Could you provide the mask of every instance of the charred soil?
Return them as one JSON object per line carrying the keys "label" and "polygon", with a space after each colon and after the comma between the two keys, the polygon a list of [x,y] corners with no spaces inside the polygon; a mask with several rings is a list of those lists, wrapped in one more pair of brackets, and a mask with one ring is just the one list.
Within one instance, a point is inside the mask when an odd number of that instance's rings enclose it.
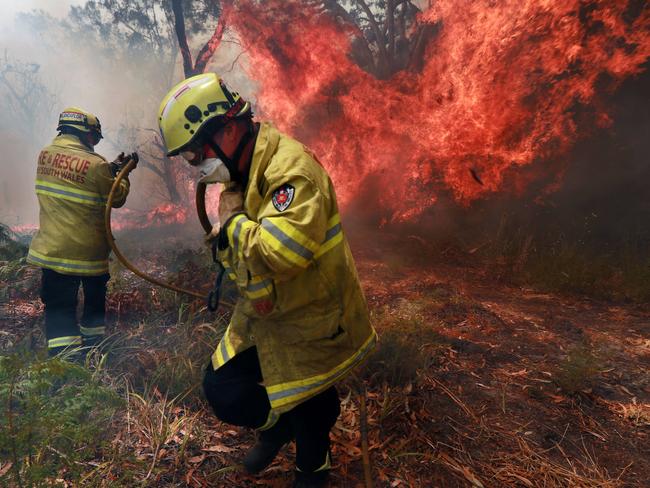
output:
{"label": "charred soil", "polygon": [[[370,450],[375,486],[445,487],[464,486],[560,487],[647,486],[650,470],[650,310],[644,305],[595,301],[585,297],[561,296],[496,281],[492,272],[482,267],[445,264],[445,259],[430,259],[422,242],[395,254],[395,242],[386,239],[353,246],[374,322],[380,336],[380,346],[357,377],[341,384],[342,414],[333,432],[334,487],[363,487],[359,426],[358,378],[367,389]],[[209,315],[200,302],[191,303],[152,288],[115,266],[109,300],[113,333],[103,362],[98,355],[87,360],[87,367],[101,371],[103,381],[126,400],[105,431],[103,447],[78,446],[89,450],[81,479],[71,479],[63,463],[56,477],[71,486],[288,486],[292,469],[293,445],[259,478],[246,476],[236,466],[254,440],[251,433],[216,421],[201,396],[199,382],[206,360],[228,321],[228,314]],[[29,348],[42,346],[37,273],[18,265],[3,273],[0,342],[3,354],[23,345]],[[177,278],[186,285],[210,283],[211,270],[198,264],[205,256],[189,252],[183,255]],[[0,461],[0,480],[15,473],[7,459]]]}

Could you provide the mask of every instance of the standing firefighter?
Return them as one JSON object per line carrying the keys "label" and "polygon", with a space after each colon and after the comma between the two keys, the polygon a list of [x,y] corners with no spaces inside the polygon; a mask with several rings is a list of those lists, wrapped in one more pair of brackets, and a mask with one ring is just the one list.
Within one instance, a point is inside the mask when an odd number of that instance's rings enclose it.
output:
{"label": "standing firefighter", "polygon": [[[116,173],[124,159],[123,153],[113,163],[109,163],[92,149],[102,138],[100,122],[96,116],[74,107],[64,110],[60,115],[57,130],[60,134],[39,154],[36,181],[36,188],[40,209],[40,227],[29,248],[27,261],[42,268],[41,298],[45,307],[45,322],[48,352],[51,357],[68,348],[97,345],[104,335],[106,285],[109,279],[108,268],[109,247],[104,227],[104,214],[107,198]],[[117,190],[114,205],[123,206],[129,191],[129,182],[125,179]],[[77,300],[80,282],[83,286],[84,304],[80,327],[76,318]]]}
{"label": "standing firefighter", "polygon": [[321,487],[327,484],[330,466],[330,432],[341,410],[335,385],[369,354],[376,340],[349,247],[343,234],[334,189],[325,170],[304,146],[265,123],[253,123],[250,104],[226,87],[215,73],[196,75],[176,85],[162,101],[159,114],[160,129],[170,156],[179,155],[201,170],[201,183],[226,183],[219,202],[219,223],[210,235],[218,244],[218,254],[230,278],[236,282],[241,294],[229,325],[210,361],[204,380],[205,394],[218,418],[227,423],[254,428],[259,432],[259,440],[243,461],[249,473],[259,473],[271,463],[283,445],[296,439],[296,487]]}

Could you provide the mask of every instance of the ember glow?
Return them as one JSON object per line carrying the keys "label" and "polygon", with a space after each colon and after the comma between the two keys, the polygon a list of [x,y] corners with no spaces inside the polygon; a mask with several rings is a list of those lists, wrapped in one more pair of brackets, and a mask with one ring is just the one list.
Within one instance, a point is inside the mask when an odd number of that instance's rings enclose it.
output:
{"label": "ember glow", "polygon": [[9,227],[12,232],[18,235],[32,235],[38,230],[38,226],[34,224],[24,224],[22,225],[17,225]]}
{"label": "ember glow", "polygon": [[143,228],[162,227],[173,224],[181,224],[186,222],[189,210],[186,206],[181,206],[170,203],[162,203],[157,206],[148,212],[136,211],[126,208],[113,211],[111,221],[113,231],[122,230]]}
{"label": "ember glow", "polygon": [[578,138],[588,135],[590,128],[605,127],[611,122],[600,96],[626,78],[640,72],[650,53],[650,9],[626,1],[528,0],[436,0],[430,9],[421,13],[417,21],[438,26],[428,45],[421,71],[401,71],[387,80],[379,80],[358,67],[348,56],[354,31],[329,15],[298,0],[234,1],[227,23],[236,31],[249,58],[250,77],[259,81],[258,104],[262,115],[309,146],[333,175],[343,205],[359,194],[359,188],[372,177],[378,189],[375,204],[392,220],[410,219],[435,203],[441,192],[448,191],[462,205],[497,192],[521,193],[530,181],[560,173],[569,162],[557,163]]}

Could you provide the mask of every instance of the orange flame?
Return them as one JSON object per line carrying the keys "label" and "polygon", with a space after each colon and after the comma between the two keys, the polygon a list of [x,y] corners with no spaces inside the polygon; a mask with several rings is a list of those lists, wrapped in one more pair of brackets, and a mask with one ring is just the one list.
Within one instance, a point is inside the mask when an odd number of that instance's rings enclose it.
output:
{"label": "orange flame", "polygon": [[[411,218],[435,203],[441,192],[448,191],[463,205],[503,190],[520,194],[529,182],[559,170],[550,161],[559,159],[590,128],[611,123],[599,95],[640,70],[650,55],[650,9],[633,12],[633,2],[569,0],[436,0],[431,8],[419,15],[419,23],[438,24],[438,32],[428,44],[421,72],[401,71],[387,80],[378,80],[360,68],[348,57],[353,34],[333,18],[298,0],[236,1],[228,17],[250,59],[249,74],[260,83],[257,103],[263,115],[310,146],[329,170],[343,204],[350,202],[371,178],[380,184],[375,204],[396,221]],[[588,124],[581,123],[580,112],[588,113]]]}
{"label": "orange flame", "polygon": [[176,205],[172,203],[161,203],[148,212],[135,211],[127,208],[122,209],[118,212],[113,212],[111,220],[111,226],[114,231],[143,228],[158,227],[162,227],[173,224],[181,224],[186,223],[189,211],[186,206]]}
{"label": "orange flame", "polygon": [[23,224],[21,225],[9,226],[9,228],[14,234],[21,235],[30,235],[35,233],[39,229],[38,225],[32,224]]}

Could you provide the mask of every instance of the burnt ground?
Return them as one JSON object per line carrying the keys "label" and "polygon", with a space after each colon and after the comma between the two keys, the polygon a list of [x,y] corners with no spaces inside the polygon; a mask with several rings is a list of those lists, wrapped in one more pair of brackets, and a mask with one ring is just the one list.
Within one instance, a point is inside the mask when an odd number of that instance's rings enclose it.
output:
{"label": "burnt ground", "polygon": [[[360,377],[367,389],[369,442],[375,486],[388,487],[565,487],[649,486],[650,473],[650,310],[646,305],[599,302],[584,297],[560,296],[502,283],[484,268],[432,259],[424,248],[395,251],[394,244],[367,243],[362,247],[355,243],[357,262],[381,344]],[[69,481],[68,486],[289,486],[292,458],[292,446],[260,477],[249,477],[236,470],[237,461],[254,440],[250,433],[218,423],[200,400],[176,403],[160,392],[160,374],[156,386],[139,395],[143,402],[130,401],[126,411],[118,413],[108,433],[111,449],[89,463],[87,482]],[[114,334],[141,346],[126,357],[114,359],[108,374],[129,378],[136,388],[170,361],[181,361],[183,346],[172,352],[144,333],[147,321],[156,323],[156,336],[171,336],[192,327],[192,344],[217,344],[202,335],[212,321],[199,306],[191,307],[194,315],[181,326],[177,304],[165,305],[164,296],[122,271],[116,271],[110,303]],[[12,275],[11,282],[5,281],[0,310],[0,349],[6,351],[21,341],[37,347],[43,343],[39,329],[41,309],[35,291],[39,275],[26,268]],[[340,387],[344,410],[334,432],[334,487],[363,487],[357,383],[350,379]],[[165,417],[175,426],[154,444],[156,424],[152,419]]]}
{"label": "burnt ground", "polygon": [[[489,271],[440,264],[426,265],[420,255],[396,263],[386,259],[386,251],[379,246],[359,257],[360,274],[365,277],[366,293],[373,308],[387,307],[392,311],[410,309],[401,319],[388,325],[409,328],[409,317],[433,345],[421,344],[420,349],[429,351],[431,362],[420,371],[401,408],[402,428],[397,430],[406,442],[397,449],[410,459],[397,470],[410,486],[617,486],[648,486],[650,475],[650,312],[645,306],[596,302],[585,298],[558,296],[496,282]],[[388,429],[378,429],[378,441],[386,438]],[[378,331],[386,333],[379,321]]]}

